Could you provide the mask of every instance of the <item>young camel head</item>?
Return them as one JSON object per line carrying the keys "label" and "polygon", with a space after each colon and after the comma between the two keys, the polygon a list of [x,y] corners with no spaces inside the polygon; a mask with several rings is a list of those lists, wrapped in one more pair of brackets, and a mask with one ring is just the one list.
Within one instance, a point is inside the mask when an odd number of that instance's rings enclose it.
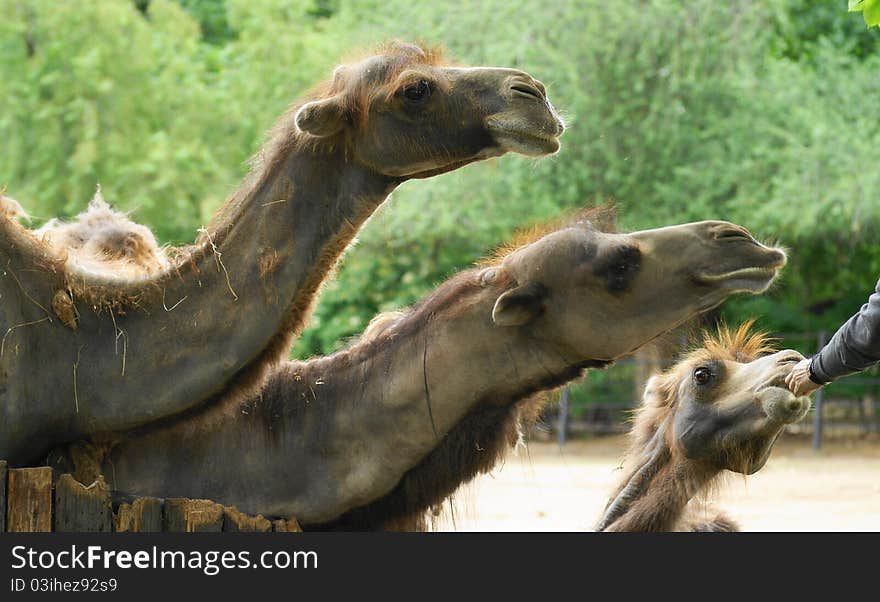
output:
{"label": "young camel head", "polygon": [[438,51],[424,50],[418,46],[395,43],[380,49],[379,55],[336,68],[331,81],[316,92],[315,98],[295,110],[297,129],[318,141],[342,142],[352,160],[384,175],[402,179],[427,177],[451,170],[474,161],[500,155],[510,151],[532,156],[554,153],[559,149],[558,138],[565,127],[547,98],[544,86],[525,72],[512,69],[455,67],[444,64]]}
{"label": "young camel head", "polygon": [[560,355],[608,362],[627,354],[697,314],[721,304],[729,295],[740,292],[760,293],[766,290],[787,260],[783,251],[758,243],[744,228],[727,222],[705,221],[624,234],[599,231],[588,218],[553,233],[508,254],[498,265],[486,268],[481,276],[483,283],[501,280],[503,291],[496,300],[491,319],[500,327],[521,329],[530,339],[555,347]]}
{"label": "young camel head", "polygon": [[651,378],[646,386],[643,404],[635,418],[625,476],[599,522],[597,530],[628,531],[690,530],[687,514],[688,502],[724,471],[752,474],[764,466],[775,441],[785,426],[804,417],[810,406],[810,398],[794,396],[785,386],[784,379],[802,356],[794,350],[774,351],[764,334],[750,334],[751,321],[734,332],[722,327],[716,335],[706,335],[702,345],[664,373]]}
{"label": "young camel head", "polygon": [[[785,385],[784,379],[803,356],[793,349],[774,352],[762,335],[748,335],[749,323],[732,333],[724,329],[716,338],[707,338],[703,346],[675,366],[670,372],[648,387],[646,395],[660,395],[672,414],[669,420],[670,437],[688,459],[708,463],[714,467],[751,475],[765,465],[773,444],[784,427],[803,418],[811,406],[809,397],[795,397]],[[659,401],[645,401],[656,405]]]}

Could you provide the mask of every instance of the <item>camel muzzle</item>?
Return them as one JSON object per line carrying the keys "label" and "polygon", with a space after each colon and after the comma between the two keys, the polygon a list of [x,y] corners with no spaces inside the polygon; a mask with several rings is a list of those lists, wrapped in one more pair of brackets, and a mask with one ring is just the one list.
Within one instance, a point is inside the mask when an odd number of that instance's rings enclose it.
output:
{"label": "camel muzzle", "polygon": [[770,420],[783,424],[790,424],[796,422],[804,417],[811,407],[811,401],[807,396],[796,397],[786,388],[775,386],[770,386],[759,391],[758,398],[765,413]]}

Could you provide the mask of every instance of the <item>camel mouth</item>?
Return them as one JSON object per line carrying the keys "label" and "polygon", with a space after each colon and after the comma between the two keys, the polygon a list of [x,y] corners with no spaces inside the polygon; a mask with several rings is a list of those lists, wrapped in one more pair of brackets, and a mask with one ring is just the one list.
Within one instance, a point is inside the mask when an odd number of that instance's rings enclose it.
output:
{"label": "camel mouth", "polygon": [[531,128],[525,127],[521,124],[502,119],[497,116],[489,119],[487,127],[497,145],[506,151],[535,157],[555,154],[560,148],[559,138],[564,128],[560,120],[556,119],[553,128],[557,132],[551,136],[544,132],[549,128],[539,126]]}
{"label": "camel mouth", "polygon": [[701,283],[721,286],[733,292],[746,292],[757,294],[764,292],[768,289],[785,263],[784,259],[777,264],[766,267],[748,267],[718,274],[701,273],[696,275],[696,280]]}
{"label": "camel mouth", "polygon": [[796,397],[784,384],[784,378],[780,377],[775,379],[758,391],[757,397],[764,412],[770,421],[785,425],[794,423],[805,417],[811,406],[811,399],[807,396]]}

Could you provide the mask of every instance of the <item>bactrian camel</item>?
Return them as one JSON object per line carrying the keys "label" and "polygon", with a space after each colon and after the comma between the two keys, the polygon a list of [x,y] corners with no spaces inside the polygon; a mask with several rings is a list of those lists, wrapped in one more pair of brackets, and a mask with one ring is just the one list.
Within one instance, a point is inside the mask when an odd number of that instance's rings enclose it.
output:
{"label": "bactrian camel", "polygon": [[419,528],[426,510],[444,500],[461,484],[492,468],[520,434],[520,425],[543,408],[544,392],[580,377],[587,368],[605,366],[738,292],[764,292],[786,261],[784,252],[759,244],[744,228],[725,222],[701,222],[623,234],[600,231],[594,217],[583,217],[447,281],[409,311],[379,318],[358,343],[329,357],[286,362],[271,373],[261,391],[243,400],[234,397],[126,436],[105,458],[101,471],[118,494],[169,497],[202,497],[268,516],[295,516],[302,524],[316,528]]}
{"label": "bactrian camel", "polygon": [[651,378],[646,386],[643,403],[636,417],[631,434],[631,445],[622,479],[597,526],[598,531],[668,531],[677,530],[722,531],[738,530],[737,524],[722,515],[706,519],[695,515],[688,502],[708,489],[725,471],[751,475],[765,465],[774,443],[785,426],[804,417],[810,406],[809,397],[795,397],[786,387],[784,379],[803,356],[795,350],[775,351],[761,333],[749,334],[749,323],[734,331],[723,328],[715,336],[707,336],[703,345],[664,373]]}
{"label": "bactrian camel", "polygon": [[214,216],[193,246],[177,250],[168,268],[147,274],[101,269],[72,250],[60,250],[17,222],[10,202],[0,216],[0,456],[17,465],[39,460],[49,447],[60,442],[135,427],[191,409],[219,395],[245,395],[261,383],[267,367],[280,360],[307,317],[320,286],[364,222],[397,186],[410,179],[434,176],[509,151],[535,156],[557,152],[563,125],[547,98],[543,85],[525,72],[511,69],[447,66],[438,53],[403,44],[390,44],[369,58],[336,68],[331,79],[289,110],[279,121],[256,157],[251,173]]}

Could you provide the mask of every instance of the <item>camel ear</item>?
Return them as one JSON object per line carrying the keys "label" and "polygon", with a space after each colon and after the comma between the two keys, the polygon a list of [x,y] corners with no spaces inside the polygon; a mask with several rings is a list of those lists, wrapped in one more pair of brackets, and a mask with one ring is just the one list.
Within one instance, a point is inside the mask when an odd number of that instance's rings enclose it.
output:
{"label": "camel ear", "polygon": [[296,113],[295,120],[297,127],[302,131],[317,137],[324,137],[332,135],[341,130],[345,122],[343,106],[341,100],[337,95],[327,99],[309,102],[302,106]]}
{"label": "camel ear", "polygon": [[497,299],[492,312],[492,319],[495,324],[501,326],[521,326],[533,320],[543,312],[545,299],[547,294],[546,288],[538,283],[531,283],[526,285],[518,286],[505,292]]}

